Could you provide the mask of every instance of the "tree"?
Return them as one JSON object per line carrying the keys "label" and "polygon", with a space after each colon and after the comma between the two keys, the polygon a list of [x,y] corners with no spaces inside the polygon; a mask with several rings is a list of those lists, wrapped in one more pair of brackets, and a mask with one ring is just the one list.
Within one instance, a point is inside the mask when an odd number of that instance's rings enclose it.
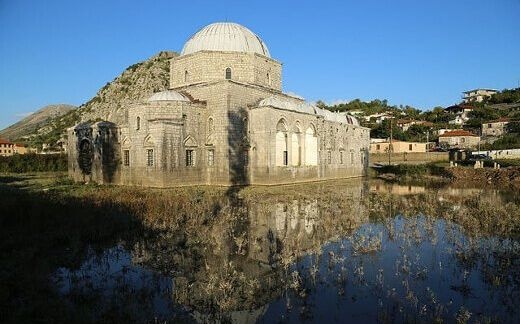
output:
{"label": "tree", "polygon": [[328,107],[323,101],[319,100],[316,102],[316,106],[319,108],[324,109],[328,109]]}
{"label": "tree", "polygon": [[429,131],[430,127],[424,125],[418,124],[413,124],[407,131],[408,139],[411,141],[425,142],[427,138],[427,132]]}
{"label": "tree", "polygon": [[520,88],[515,88],[517,89],[505,89],[491,96],[487,101],[488,103],[492,104],[509,103],[513,103],[520,102]]}
{"label": "tree", "polygon": [[506,126],[506,131],[509,133],[515,134],[518,136],[520,136],[520,120],[511,120]]}
{"label": "tree", "polygon": [[465,124],[465,128],[476,130],[480,130],[483,123],[500,118],[504,114],[497,110],[488,106],[481,106],[483,107],[478,107],[474,109],[468,114],[469,120]]}
{"label": "tree", "polygon": [[446,113],[446,112],[443,107],[438,106],[429,111],[423,113],[425,119],[428,121],[435,123],[447,123],[452,117],[450,114]]}
{"label": "tree", "polygon": [[390,136],[390,124],[392,124],[392,135],[393,139],[402,140],[408,140],[408,138],[406,134],[396,125],[395,121],[390,121],[389,119],[385,119],[381,124],[379,124],[371,130],[370,135],[373,138],[389,138]]}

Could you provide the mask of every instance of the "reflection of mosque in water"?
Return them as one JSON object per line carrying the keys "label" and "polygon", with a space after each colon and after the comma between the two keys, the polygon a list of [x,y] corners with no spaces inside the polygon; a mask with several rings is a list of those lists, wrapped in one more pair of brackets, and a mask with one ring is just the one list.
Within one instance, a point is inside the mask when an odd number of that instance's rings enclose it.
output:
{"label": "reflection of mosque in water", "polygon": [[427,190],[424,186],[408,185],[404,185],[382,182],[384,181],[377,181],[370,185],[370,192],[384,193],[388,193],[398,195],[406,195],[423,193]]}
{"label": "reflection of mosque in water", "polygon": [[[439,200],[441,201],[445,200],[454,202],[478,196],[482,199],[490,203],[495,203],[502,204],[506,202],[504,194],[501,190],[486,188],[456,187],[448,186],[446,187],[442,187],[435,190]],[[398,196],[402,196],[422,194],[426,194],[429,189],[425,186],[406,184],[407,185],[386,182],[382,180],[378,180],[370,182],[370,193],[381,193],[390,194]]]}
{"label": "reflection of mosque in water", "polygon": [[[171,247],[179,242],[173,242],[175,235],[167,234],[154,241],[148,239],[135,244],[133,250],[133,261],[173,275],[174,299],[177,303],[190,306],[197,310],[195,317],[202,321],[213,320],[215,306],[225,314],[227,320],[242,322],[254,321],[252,317],[260,316],[263,312],[262,306],[281,295],[289,280],[286,266],[290,265],[299,257],[312,252],[319,252],[322,245],[338,236],[347,235],[364,223],[368,222],[368,213],[363,201],[366,189],[362,182],[357,181],[335,189],[336,198],[331,200],[330,193],[316,195],[316,189],[310,197],[281,195],[266,197],[255,196],[253,200],[245,199],[231,209],[235,212],[229,215],[219,214],[224,219],[216,225],[212,223],[209,237],[202,246],[179,250]],[[219,303],[223,303],[225,298],[229,299],[223,308]],[[215,281],[222,286],[214,290]],[[187,240],[196,240],[199,238],[183,238]],[[222,297],[222,289],[228,289]],[[211,318],[203,313],[212,313]],[[221,288],[227,285],[232,287]]]}

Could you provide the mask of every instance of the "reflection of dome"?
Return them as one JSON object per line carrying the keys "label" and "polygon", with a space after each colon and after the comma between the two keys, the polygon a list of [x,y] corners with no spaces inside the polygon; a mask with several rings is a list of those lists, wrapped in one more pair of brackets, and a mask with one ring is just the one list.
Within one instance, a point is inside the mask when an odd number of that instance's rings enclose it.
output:
{"label": "reflection of dome", "polygon": [[154,101],[178,101],[191,102],[188,98],[181,94],[173,90],[168,90],[156,93],[155,93],[147,100],[151,102]]}
{"label": "reflection of dome", "polygon": [[185,44],[180,55],[185,55],[205,50],[210,51],[226,51],[250,53],[255,53],[270,57],[266,44],[254,33],[245,27],[235,23],[224,23],[220,22],[211,24],[203,28],[193,35]]}

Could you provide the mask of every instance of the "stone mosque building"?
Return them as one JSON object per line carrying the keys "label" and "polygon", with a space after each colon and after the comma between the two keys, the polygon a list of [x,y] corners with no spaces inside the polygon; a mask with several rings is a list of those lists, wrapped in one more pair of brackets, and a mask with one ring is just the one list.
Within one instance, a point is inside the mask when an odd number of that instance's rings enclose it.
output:
{"label": "stone mosque building", "polygon": [[77,181],[163,187],[198,184],[225,185],[264,184],[277,184],[361,176],[365,175],[368,166],[369,128],[361,127],[354,117],[321,109],[295,96],[282,92],[282,64],[271,57],[266,44],[255,34],[243,26],[233,23],[215,23],[202,28],[185,43],[180,56],[171,59],[170,89],[153,95],[145,101],[135,103],[127,108],[126,123],[116,124],[106,121],[79,124],[68,130],[69,173]]}

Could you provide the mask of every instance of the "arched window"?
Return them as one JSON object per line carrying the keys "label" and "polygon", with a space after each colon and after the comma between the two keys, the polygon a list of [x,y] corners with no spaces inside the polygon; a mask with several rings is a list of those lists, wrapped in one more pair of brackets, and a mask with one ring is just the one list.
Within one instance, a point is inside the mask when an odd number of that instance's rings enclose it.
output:
{"label": "arched window", "polygon": [[149,148],[146,150],[147,154],[147,166],[149,167],[153,167],[154,165],[154,152],[153,148]]}
{"label": "arched window", "polygon": [[140,117],[137,117],[136,122],[136,130],[139,130],[141,125],[141,121]]}
{"label": "arched window", "polygon": [[213,118],[210,117],[208,120],[208,134],[209,134],[213,133],[214,129],[214,125]]}
{"label": "arched window", "polygon": [[155,156],[154,151],[155,143],[153,138],[149,135],[145,138],[145,139],[143,143],[146,153],[146,166],[149,167],[154,167],[155,163]]}
{"label": "arched window", "polygon": [[285,121],[281,118],[276,127],[276,139],[275,148],[276,166],[288,166],[288,148],[287,141],[288,143],[287,134],[287,127]]}
{"label": "arched window", "polygon": [[226,68],[225,73],[225,79],[230,80],[231,78],[231,68],[227,67],[229,68]]}
{"label": "arched window", "polygon": [[247,117],[244,117],[243,120],[243,132],[244,136],[247,136],[249,132],[249,126]]}
{"label": "arched window", "polygon": [[187,70],[186,69],[184,76],[184,82],[188,82],[188,78],[189,74]]}

